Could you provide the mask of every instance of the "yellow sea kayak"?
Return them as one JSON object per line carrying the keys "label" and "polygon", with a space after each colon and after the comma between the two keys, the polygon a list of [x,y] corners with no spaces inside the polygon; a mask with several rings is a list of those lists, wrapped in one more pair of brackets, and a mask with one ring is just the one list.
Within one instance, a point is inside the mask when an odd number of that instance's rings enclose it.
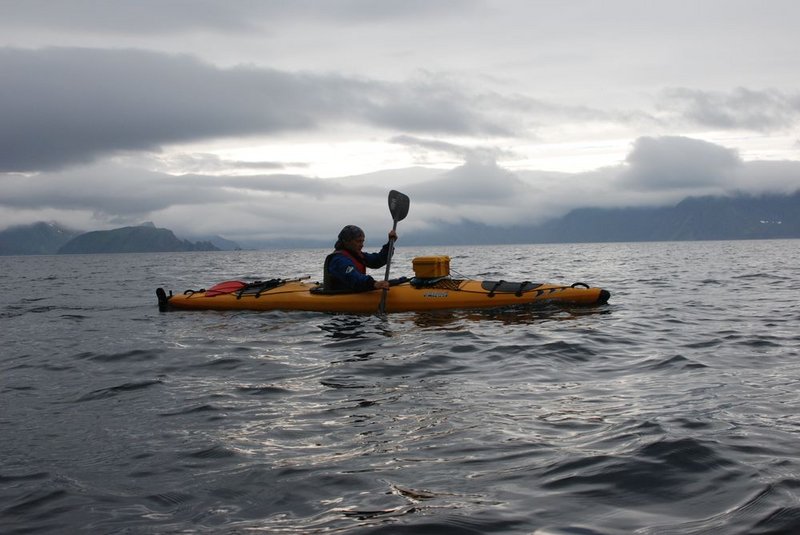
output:
{"label": "yellow sea kayak", "polygon": [[[412,279],[392,286],[387,295],[385,312],[398,312],[455,309],[478,309],[548,303],[575,305],[600,305],[606,303],[611,295],[608,291],[580,283],[565,285],[527,282],[487,281],[443,277],[436,280]],[[206,290],[188,290],[181,294],[168,294],[160,287],[157,291],[159,308],[164,311],[171,309],[211,310],[287,310],[356,313],[374,313],[378,311],[382,290],[354,293],[325,293],[319,283],[296,280],[274,279],[249,283],[241,281],[226,281]]]}

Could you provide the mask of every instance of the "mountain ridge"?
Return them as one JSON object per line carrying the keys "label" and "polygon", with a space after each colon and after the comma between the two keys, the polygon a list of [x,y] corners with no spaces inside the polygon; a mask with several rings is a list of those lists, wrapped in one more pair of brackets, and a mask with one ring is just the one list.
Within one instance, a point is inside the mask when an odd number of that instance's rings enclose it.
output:
{"label": "mountain ridge", "polygon": [[138,226],[117,228],[112,230],[86,232],[77,236],[57,249],[57,254],[86,254],[109,253],[155,252],[212,251],[221,250],[209,242],[192,242],[177,238],[171,230],[156,227],[151,223]]}
{"label": "mountain ridge", "polygon": [[674,206],[660,207],[600,208],[581,208],[572,210],[563,216],[538,225],[493,226],[467,219],[457,223],[440,222],[433,231],[413,233],[404,236],[404,242],[416,245],[446,245],[537,243],[574,243],[761,239],[800,238],[800,190],[790,195],[768,194],[759,196],[739,195],[727,197],[688,197]]}
{"label": "mountain ridge", "polygon": [[0,255],[22,255],[53,254],[62,246],[83,232],[71,229],[58,223],[41,221],[28,225],[18,225],[12,226],[0,232]]}
{"label": "mountain ridge", "polygon": [[[613,208],[581,208],[572,210],[563,216],[537,225],[494,226],[468,219],[453,223],[440,221],[427,230],[406,232],[402,237],[403,245],[484,245],[493,244],[671,241],[800,238],[800,190],[790,194],[779,194],[688,197],[673,206]],[[194,242],[176,237],[171,230],[158,228],[152,223],[106,231],[78,232],[54,223],[39,222],[31,225],[11,227],[0,232],[0,255],[19,254],[209,251],[239,249],[238,243],[217,236]],[[249,249],[324,248],[332,246],[329,239],[288,239],[279,239],[242,242],[242,246]]]}

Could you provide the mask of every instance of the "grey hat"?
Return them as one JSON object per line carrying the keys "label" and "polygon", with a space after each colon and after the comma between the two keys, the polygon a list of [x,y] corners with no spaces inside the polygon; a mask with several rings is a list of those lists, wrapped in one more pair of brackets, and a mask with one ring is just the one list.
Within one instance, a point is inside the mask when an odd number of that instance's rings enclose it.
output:
{"label": "grey hat", "polygon": [[344,243],[360,237],[365,235],[362,229],[357,226],[353,225],[346,225],[340,232],[337,240],[334,246],[334,250],[339,250],[344,249]]}
{"label": "grey hat", "polygon": [[338,240],[342,242],[347,242],[365,235],[364,231],[359,227],[355,225],[346,225],[340,232],[338,236]]}

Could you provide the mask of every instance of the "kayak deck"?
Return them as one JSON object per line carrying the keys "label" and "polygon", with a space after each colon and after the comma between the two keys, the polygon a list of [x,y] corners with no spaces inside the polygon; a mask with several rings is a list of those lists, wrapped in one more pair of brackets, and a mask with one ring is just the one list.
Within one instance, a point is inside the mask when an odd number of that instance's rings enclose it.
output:
{"label": "kayak deck", "polygon": [[[386,312],[400,312],[457,309],[478,309],[549,303],[573,305],[602,305],[611,297],[609,291],[579,283],[567,286],[543,283],[471,280],[446,278],[434,281],[419,281],[415,279],[392,286],[388,292],[386,302]],[[163,289],[158,289],[159,308],[163,311],[171,309],[200,310],[282,310],[355,313],[377,313],[382,294],[381,290],[353,293],[325,293],[319,283],[296,280],[273,279],[265,282],[247,283],[236,281],[226,281],[208,290],[188,291],[177,295],[167,295]]]}

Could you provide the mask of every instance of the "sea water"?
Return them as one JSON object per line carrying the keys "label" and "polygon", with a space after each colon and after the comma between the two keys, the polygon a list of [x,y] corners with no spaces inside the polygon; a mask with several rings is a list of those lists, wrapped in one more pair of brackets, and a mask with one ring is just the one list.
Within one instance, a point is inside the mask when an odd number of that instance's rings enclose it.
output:
{"label": "sea water", "polygon": [[0,533],[581,533],[800,533],[800,240],[405,248],[399,241],[391,275],[410,275],[413,256],[448,254],[454,271],[464,277],[566,283],[585,282],[611,291],[610,304],[593,308],[544,307],[510,310],[394,314],[387,317],[296,312],[158,312],[154,290],[159,286],[177,292],[208,287],[221,280],[308,276],[320,280],[325,250],[152,254],[0,257]]}

